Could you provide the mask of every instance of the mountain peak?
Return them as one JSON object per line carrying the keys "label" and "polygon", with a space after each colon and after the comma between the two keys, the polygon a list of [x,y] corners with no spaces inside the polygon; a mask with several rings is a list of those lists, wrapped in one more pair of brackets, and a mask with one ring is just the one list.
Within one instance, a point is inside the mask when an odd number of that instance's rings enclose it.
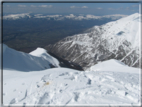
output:
{"label": "mountain peak", "polygon": [[119,19],[120,21],[124,20],[122,21],[136,21],[141,22],[140,18],[141,20],[141,14],[139,13],[135,13],[133,14],[123,18]]}
{"label": "mountain peak", "polygon": [[28,54],[30,54],[34,56],[41,56],[42,54],[46,54],[48,52],[44,49],[39,47],[33,51]]}
{"label": "mountain peak", "polygon": [[[126,64],[130,66],[133,66],[138,67],[139,65],[139,59],[140,33],[140,23],[139,21],[140,17],[140,13],[136,13],[116,21],[113,21],[100,26],[95,26],[87,30],[86,33],[80,34],[75,35],[67,37],[55,44],[48,47],[47,46],[48,51],[49,51],[61,57],[71,61],[75,63],[79,63],[81,67],[85,70],[89,67],[93,65],[98,63],[99,61],[103,61],[111,59],[115,59],[120,60]],[[117,63],[113,60],[111,62]]]}

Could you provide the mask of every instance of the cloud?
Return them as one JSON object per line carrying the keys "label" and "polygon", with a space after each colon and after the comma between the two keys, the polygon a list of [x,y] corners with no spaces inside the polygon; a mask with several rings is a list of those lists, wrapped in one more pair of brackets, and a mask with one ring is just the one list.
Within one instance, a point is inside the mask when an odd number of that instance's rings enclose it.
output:
{"label": "cloud", "polygon": [[112,8],[108,8],[108,10],[115,10]]}
{"label": "cloud", "polygon": [[18,5],[18,7],[26,7],[26,5]]}
{"label": "cloud", "polygon": [[[106,8],[109,10],[124,10],[124,8],[122,7],[118,8]],[[127,8],[128,8],[128,7],[127,6]]]}
{"label": "cloud", "polygon": [[100,10],[100,9],[104,9],[102,8],[98,7],[100,8],[96,8]]}
{"label": "cloud", "polygon": [[79,8],[75,6],[71,6],[69,7],[73,9],[74,8]]}
{"label": "cloud", "polygon": [[129,9],[131,7],[126,7],[126,9]]}
{"label": "cloud", "polygon": [[86,6],[82,6],[82,8],[89,8]]}
{"label": "cloud", "polygon": [[132,5],[132,7],[138,7],[140,5]]}
{"label": "cloud", "polygon": [[32,5],[30,6],[32,7],[36,7],[38,6]]}
{"label": "cloud", "polygon": [[76,8],[89,8],[86,6],[79,7],[75,6],[71,6],[69,7],[73,9]]}
{"label": "cloud", "polygon": [[51,5],[40,5],[39,7],[47,8],[51,8],[53,6]]}

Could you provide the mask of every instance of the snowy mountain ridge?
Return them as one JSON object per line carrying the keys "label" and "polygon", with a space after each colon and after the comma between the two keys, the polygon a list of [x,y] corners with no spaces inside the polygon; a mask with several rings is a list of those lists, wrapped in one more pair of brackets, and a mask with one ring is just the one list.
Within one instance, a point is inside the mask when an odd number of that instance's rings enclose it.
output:
{"label": "snowy mountain ridge", "polygon": [[[112,71],[119,72],[123,72],[132,73],[136,73],[135,71],[139,70],[138,69],[133,67],[130,67],[126,65],[122,62],[114,59],[111,59],[106,61],[100,62],[97,64],[93,66],[92,66],[88,69],[85,71],[99,71],[97,72],[102,71],[111,71],[114,72]],[[136,72],[138,73],[140,72]]]}
{"label": "snowy mountain ridge", "polygon": [[[122,18],[116,21],[111,23],[107,23],[106,26],[103,27],[109,26],[110,27],[102,36],[105,38],[103,39],[114,37],[116,36],[116,40],[117,39],[122,41],[117,43],[125,42],[124,41],[126,40],[131,43],[131,45],[133,48],[138,47],[140,46],[139,42],[141,30],[140,23],[141,25],[141,17],[140,19],[141,15],[139,13],[135,13],[135,14],[129,16],[125,18]],[[108,33],[110,32],[113,34]],[[116,41],[115,39],[114,41]]]}
{"label": "snowy mountain ridge", "polygon": [[71,36],[69,36],[52,45],[49,45],[45,48],[49,51],[65,59],[79,64],[86,69],[95,64],[99,62],[97,61],[102,61],[110,59],[115,59],[120,60],[126,64],[130,66],[139,67],[140,55],[139,56],[140,50],[140,41],[141,25],[140,27],[141,22],[140,17],[142,16],[138,13],[131,15],[124,18],[118,19],[120,20],[110,22],[100,26],[95,26],[89,29],[82,34],[78,34]]}
{"label": "snowy mountain ridge", "polygon": [[32,15],[29,13],[23,13],[19,14],[12,14],[3,16],[3,19],[6,20],[14,20],[22,18],[33,18],[31,17],[36,18],[47,18],[49,21],[52,17],[53,18],[56,20],[72,19],[75,20],[88,20],[93,19],[93,20],[106,18],[109,19],[109,18],[113,20],[119,19],[120,18],[128,16],[126,15],[118,14],[108,15],[100,16],[96,16],[91,14],[83,15],[82,14],[78,15],[71,14],[67,15],[59,15],[61,14],[50,15],[36,14]]}
{"label": "snowy mountain ridge", "polygon": [[11,69],[21,71],[32,71],[41,70],[48,69],[52,67],[60,67],[59,65],[59,61],[51,56],[46,52],[47,51],[41,48],[38,48],[34,51],[29,54],[21,52],[15,50],[10,48],[4,44],[3,45],[3,69]]}
{"label": "snowy mountain ridge", "polygon": [[20,14],[12,14],[3,16],[3,19],[10,19],[14,20],[27,17],[30,18],[31,18],[30,14],[28,13],[22,13]]}

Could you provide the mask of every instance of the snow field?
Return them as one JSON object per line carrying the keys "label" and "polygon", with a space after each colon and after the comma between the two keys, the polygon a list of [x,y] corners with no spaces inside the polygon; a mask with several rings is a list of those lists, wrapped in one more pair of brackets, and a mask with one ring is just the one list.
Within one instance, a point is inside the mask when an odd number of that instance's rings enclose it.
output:
{"label": "snow field", "polygon": [[129,105],[134,104],[140,104],[140,93],[139,78],[139,74],[137,73],[118,72],[106,71],[80,72],[80,71],[64,68],[54,68],[52,69],[44,70],[40,72],[36,71],[32,72],[26,72],[10,71],[13,73],[9,75],[9,71],[5,70],[4,73],[4,95],[3,93],[4,100],[4,104],[9,105],[9,104],[18,105],[72,105],[103,105],[101,104],[110,105],[121,105],[125,104]]}

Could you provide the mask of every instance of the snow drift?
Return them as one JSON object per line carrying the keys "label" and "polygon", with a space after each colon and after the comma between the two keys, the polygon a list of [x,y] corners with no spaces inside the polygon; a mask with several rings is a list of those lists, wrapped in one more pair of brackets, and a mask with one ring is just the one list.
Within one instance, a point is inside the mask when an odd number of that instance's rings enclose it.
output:
{"label": "snow drift", "polygon": [[[94,71],[81,72],[77,70],[69,69],[68,68],[53,68],[53,69],[43,70],[39,72],[38,71],[33,71],[33,72],[19,72],[19,71],[14,71],[14,70],[4,70],[4,81],[3,82],[3,99],[4,99],[4,105],[8,106],[8,105],[19,106],[65,106],[65,105],[68,105],[68,106],[79,106],[79,105],[85,105],[88,106],[95,105],[95,106],[108,106],[111,105],[111,106],[132,106],[137,105],[137,106],[140,105],[140,90],[142,89],[140,88],[140,82],[139,71],[141,70],[136,68],[136,69],[132,69],[131,68],[127,70],[127,69],[125,69],[125,65],[119,65],[119,63],[115,64],[110,67],[108,64],[109,62],[115,62],[110,60],[108,62],[100,63],[100,67],[97,66],[98,69],[100,69],[99,71],[95,70]],[[106,70],[101,70],[102,67],[105,66]],[[121,66],[121,69],[117,70],[117,66]],[[126,70],[126,72],[121,72],[122,69],[124,71]],[[128,71],[131,69],[131,72]],[[116,67],[116,69],[114,69]],[[113,69],[111,70],[111,68]]]}
{"label": "snow drift", "polygon": [[41,49],[43,48],[38,48],[34,51],[29,54],[21,52],[15,50],[10,48],[4,44],[3,45],[3,69],[11,69],[21,71],[31,71],[42,70],[47,69],[53,67],[59,67],[59,63],[58,60],[49,55],[46,51],[47,50]]}

